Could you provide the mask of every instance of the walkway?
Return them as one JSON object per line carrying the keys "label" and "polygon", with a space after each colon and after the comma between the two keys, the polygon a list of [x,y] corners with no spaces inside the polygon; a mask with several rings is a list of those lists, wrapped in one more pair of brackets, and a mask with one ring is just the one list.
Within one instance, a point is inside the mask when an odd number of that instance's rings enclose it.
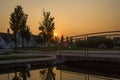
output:
{"label": "walkway", "polygon": [[94,61],[92,60],[97,61],[95,60],[100,61],[113,61],[120,62],[120,51],[119,50],[109,51],[94,51],[90,50],[92,51],[58,51],[57,55],[57,59],[61,59],[65,61],[69,61],[80,60],[91,60]]}
{"label": "walkway", "polygon": [[[18,51],[19,53],[14,54],[16,53],[11,53],[7,55],[0,55],[0,57],[9,56],[38,56],[36,55],[41,56],[51,56],[49,57],[39,58],[25,59],[11,60],[4,60],[0,61],[0,65],[5,64],[17,63],[28,62],[40,61],[44,61],[55,60],[56,58],[56,54],[55,56],[56,52],[40,51],[36,51],[28,50],[24,50],[22,51]],[[6,50],[1,50],[3,51],[0,51],[2,53],[6,52]],[[9,51],[11,52],[10,49]]]}

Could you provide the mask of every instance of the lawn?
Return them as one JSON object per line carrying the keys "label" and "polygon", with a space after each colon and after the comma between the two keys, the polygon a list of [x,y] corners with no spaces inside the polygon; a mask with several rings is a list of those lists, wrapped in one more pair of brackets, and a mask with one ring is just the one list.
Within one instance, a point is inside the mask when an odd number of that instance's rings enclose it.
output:
{"label": "lawn", "polygon": [[16,50],[33,50],[46,51],[56,51],[60,49],[57,47],[48,47],[42,48],[34,47],[32,48],[19,48]]}
{"label": "lawn", "polygon": [[70,47],[54,47],[40,48],[26,48],[22,49],[24,48],[20,48],[17,50],[33,50],[46,51],[52,51],[65,50],[87,50],[85,49],[92,50],[102,50],[100,51],[105,50],[120,50],[120,47],[108,48],[102,48],[104,49],[96,48],[91,48],[79,47],[74,46]]}
{"label": "lawn", "polygon": [[46,56],[34,55],[25,56],[19,55],[8,55],[6,56],[0,56],[0,61],[5,60],[11,60],[24,59],[29,59],[42,58],[46,58],[51,56]]}

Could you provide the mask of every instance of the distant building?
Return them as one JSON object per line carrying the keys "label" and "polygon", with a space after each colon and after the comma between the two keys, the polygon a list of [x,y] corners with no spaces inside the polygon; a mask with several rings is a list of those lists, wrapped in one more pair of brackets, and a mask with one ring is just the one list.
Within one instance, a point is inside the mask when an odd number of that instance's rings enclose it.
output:
{"label": "distant building", "polygon": [[35,35],[31,35],[31,37],[29,41],[29,45],[27,46],[32,47],[36,47],[37,45],[36,41],[37,43],[37,36]]}
{"label": "distant building", "polygon": [[10,48],[11,42],[11,38],[10,40],[11,36],[11,35],[7,33],[4,33],[0,32],[0,48]]}
{"label": "distant building", "polygon": [[[11,34],[5,33],[0,32],[0,48],[14,48],[15,47],[13,37]],[[35,35],[31,35],[31,37],[29,41],[28,42],[25,38],[24,41],[24,47],[35,47],[36,45],[36,36]],[[22,47],[22,38],[20,33],[17,33],[16,37],[17,39],[17,46],[18,48]]]}
{"label": "distant building", "polygon": [[114,40],[114,44],[117,46],[120,46],[120,37],[114,37],[113,40]]}

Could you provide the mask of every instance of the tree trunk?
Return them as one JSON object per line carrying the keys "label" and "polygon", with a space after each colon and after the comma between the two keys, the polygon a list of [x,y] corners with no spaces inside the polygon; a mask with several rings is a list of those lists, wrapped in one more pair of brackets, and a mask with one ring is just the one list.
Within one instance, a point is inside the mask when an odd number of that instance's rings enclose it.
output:
{"label": "tree trunk", "polygon": [[17,32],[15,30],[14,35],[15,38],[14,41],[15,39],[14,46],[15,44],[14,49],[16,53],[17,51]]}
{"label": "tree trunk", "polygon": [[24,48],[24,38],[22,38],[22,48]]}

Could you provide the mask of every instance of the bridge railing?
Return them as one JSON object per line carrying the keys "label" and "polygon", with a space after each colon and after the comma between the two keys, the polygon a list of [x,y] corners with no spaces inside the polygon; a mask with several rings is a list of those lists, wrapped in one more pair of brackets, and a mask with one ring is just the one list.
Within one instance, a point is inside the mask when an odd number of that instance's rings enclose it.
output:
{"label": "bridge railing", "polygon": [[76,53],[78,55],[87,56],[88,58],[91,54],[98,55],[102,54],[107,55],[120,55],[120,31],[108,31],[104,32],[101,32],[86,34],[74,36],[72,36],[68,39],[69,38],[65,38],[63,44],[60,48],[59,51],[59,55],[72,54],[74,55]]}

